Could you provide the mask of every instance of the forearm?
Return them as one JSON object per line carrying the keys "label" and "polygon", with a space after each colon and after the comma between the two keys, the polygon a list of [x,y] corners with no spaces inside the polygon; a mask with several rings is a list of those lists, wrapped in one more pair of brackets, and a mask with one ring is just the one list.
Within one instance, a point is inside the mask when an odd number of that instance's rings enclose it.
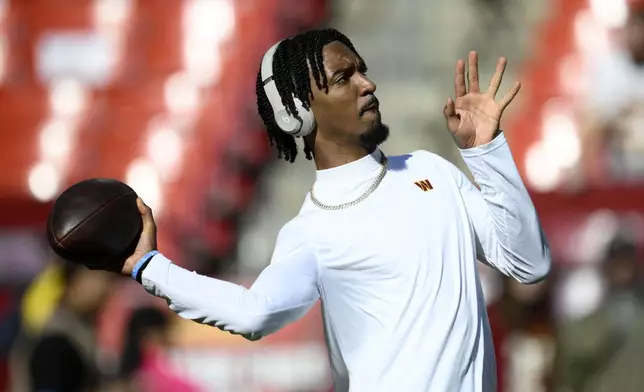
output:
{"label": "forearm", "polygon": [[283,266],[269,266],[260,276],[251,289],[238,285],[220,280],[199,275],[172,264],[170,260],[159,254],[153,258],[142,273],[142,284],[148,292],[167,301],[170,308],[181,317],[212,326],[241,335],[253,340],[271,333],[287,323],[296,320],[309,310],[317,299],[314,288],[309,287],[308,281],[301,286],[294,285],[289,281],[298,270]]}
{"label": "forearm", "polygon": [[479,257],[506,275],[510,276],[523,283],[534,283],[545,277],[549,271],[551,263],[549,246],[541,227],[536,211],[520,176],[504,136],[500,135],[487,145],[473,149],[461,151],[465,161],[474,176],[476,182],[480,187],[480,192],[467,184],[462,184],[467,188],[466,204],[477,234]]}

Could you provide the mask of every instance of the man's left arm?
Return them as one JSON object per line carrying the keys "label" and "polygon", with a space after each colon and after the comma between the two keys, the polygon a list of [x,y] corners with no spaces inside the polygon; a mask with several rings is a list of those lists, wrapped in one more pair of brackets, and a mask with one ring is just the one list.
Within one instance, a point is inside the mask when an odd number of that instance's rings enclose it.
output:
{"label": "man's left arm", "polygon": [[455,67],[454,82],[456,100],[448,98],[443,110],[449,131],[453,137],[480,190],[476,189],[461,171],[449,163],[449,167],[456,180],[476,235],[477,255],[481,261],[522,283],[536,283],[549,273],[551,263],[549,246],[541,228],[535,209],[519,174],[504,136],[499,130],[502,114],[518,93],[521,86],[517,81],[497,103],[496,98],[508,62],[503,56],[499,59],[487,91],[481,93],[478,69],[478,54],[471,50],[468,60],[468,84],[465,75],[465,61],[458,60]]}
{"label": "man's left arm", "polygon": [[478,147],[460,150],[465,162],[471,171],[480,190],[476,188],[458,168],[448,163],[457,182],[476,235],[477,256],[480,261],[525,284],[535,283],[543,279],[550,272],[551,260],[549,245],[541,227],[536,211],[521,178],[504,135],[501,133],[489,143]]}

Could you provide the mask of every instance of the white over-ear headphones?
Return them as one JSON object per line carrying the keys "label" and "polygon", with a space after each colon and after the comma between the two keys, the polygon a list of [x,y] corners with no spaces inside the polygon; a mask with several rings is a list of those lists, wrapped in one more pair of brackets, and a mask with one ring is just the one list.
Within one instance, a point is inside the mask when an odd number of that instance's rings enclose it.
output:
{"label": "white over-ear headphones", "polygon": [[265,92],[273,110],[276,123],[282,131],[292,136],[301,137],[309,135],[315,129],[315,118],[312,111],[305,108],[302,103],[297,97],[293,96],[293,98],[297,112],[301,120],[289,113],[283,104],[275,83],[273,76],[273,60],[275,52],[282,40],[269,49],[264,56],[261,65],[261,77]]}

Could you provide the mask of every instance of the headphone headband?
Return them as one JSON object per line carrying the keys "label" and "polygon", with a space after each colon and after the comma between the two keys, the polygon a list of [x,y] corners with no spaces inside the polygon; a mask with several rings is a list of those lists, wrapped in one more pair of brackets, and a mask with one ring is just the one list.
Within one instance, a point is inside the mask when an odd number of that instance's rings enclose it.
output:
{"label": "headphone headband", "polygon": [[262,81],[265,87],[268,82],[272,80],[273,76],[273,61],[274,55],[278,47],[282,41],[279,41],[267,50],[262,60],[261,69]]}

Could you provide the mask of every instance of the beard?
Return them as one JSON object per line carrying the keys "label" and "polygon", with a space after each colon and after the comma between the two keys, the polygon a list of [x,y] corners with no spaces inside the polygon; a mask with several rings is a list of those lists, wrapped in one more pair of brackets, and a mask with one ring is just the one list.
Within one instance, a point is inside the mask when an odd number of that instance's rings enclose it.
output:
{"label": "beard", "polygon": [[379,145],[383,143],[388,139],[390,132],[388,126],[380,122],[378,122],[371,128],[365,132],[360,135],[360,143],[367,151],[371,152],[375,150]]}

